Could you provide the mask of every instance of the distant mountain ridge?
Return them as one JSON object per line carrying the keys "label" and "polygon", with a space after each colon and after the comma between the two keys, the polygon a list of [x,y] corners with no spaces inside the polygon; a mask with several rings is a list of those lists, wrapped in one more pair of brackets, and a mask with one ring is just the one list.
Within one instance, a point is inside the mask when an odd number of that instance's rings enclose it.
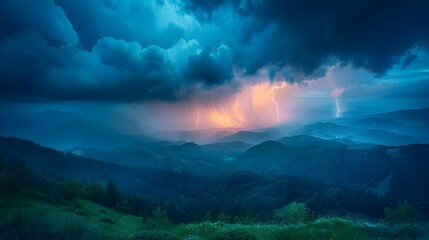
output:
{"label": "distant mountain ridge", "polygon": [[66,112],[49,110],[35,113],[15,115],[11,117],[6,117],[0,120],[0,134],[19,137],[34,140],[48,146],[60,149],[69,149],[78,146],[106,149],[111,149],[126,146],[138,141],[155,141],[156,139],[152,137],[143,135],[134,135],[124,134],[117,131],[112,127],[95,124],[88,121],[84,118],[78,115]]}
{"label": "distant mountain ridge", "polygon": [[350,127],[343,126],[335,123],[329,122],[318,122],[316,123],[315,123],[304,126],[290,134],[291,136],[298,135],[308,135],[317,137],[322,138],[332,139],[333,138],[342,138],[347,136],[355,132],[357,130]]}
{"label": "distant mountain ridge", "polygon": [[[216,142],[233,142],[238,141],[251,145],[258,144],[268,140],[275,140],[283,137],[301,135],[307,135],[324,139],[351,141],[364,143],[360,147],[370,146],[375,144],[390,145],[429,143],[429,107],[420,109],[412,109],[367,115],[356,117],[332,119],[332,122],[317,122],[303,126],[299,124],[293,123],[250,131],[243,131],[237,128],[230,128],[222,129],[218,128],[186,131],[162,131],[155,133],[159,138],[145,135],[133,134],[132,128],[141,128],[142,124],[138,121],[130,119],[125,122],[119,122],[128,126],[113,127],[92,122],[77,114],[61,111],[51,110],[31,113],[25,112],[9,112],[1,113],[0,124],[0,134],[7,136],[15,136],[33,140],[48,146],[60,149],[73,149],[74,147],[93,148],[108,150],[130,147],[138,143],[145,149],[153,150],[170,145],[171,142],[183,143],[188,142],[194,142],[207,145]],[[156,130],[147,131],[154,135]],[[239,151],[232,151],[233,156]],[[135,132],[142,132],[138,129]]]}
{"label": "distant mountain ridge", "polygon": [[345,144],[335,140],[326,140],[319,138],[311,136],[305,135],[295,135],[297,136],[288,137],[284,137],[278,140],[277,141],[284,144],[288,146],[297,147],[309,147],[309,146],[325,148],[336,148],[345,147],[349,146]]}
{"label": "distant mountain ridge", "polygon": [[250,144],[258,144],[264,141],[270,140],[274,140],[275,138],[269,134],[261,132],[244,131],[240,131],[230,135],[221,138],[216,141],[219,142],[234,142],[238,141]]}
{"label": "distant mountain ridge", "polygon": [[369,117],[391,118],[396,119],[402,121],[406,121],[415,123],[418,122],[427,122],[429,119],[429,107],[425,108],[415,109],[407,109],[394,111],[390,112],[374,114],[375,115],[369,115]]}

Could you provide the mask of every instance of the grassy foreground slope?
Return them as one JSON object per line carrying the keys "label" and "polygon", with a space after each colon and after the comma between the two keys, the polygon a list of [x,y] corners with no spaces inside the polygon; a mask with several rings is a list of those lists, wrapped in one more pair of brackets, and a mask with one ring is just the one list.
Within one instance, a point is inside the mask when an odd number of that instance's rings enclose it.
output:
{"label": "grassy foreground slope", "polygon": [[162,214],[156,217],[146,218],[126,214],[106,208],[86,200],[80,200],[54,205],[38,200],[33,196],[23,194],[0,192],[0,239],[110,239],[173,240],[181,239],[192,240],[204,239],[209,240],[218,240],[223,239],[227,240],[304,239],[314,240],[319,239],[348,239],[352,240],[381,239],[429,239],[429,223],[388,224],[381,221],[375,221],[371,222],[362,220],[338,218],[321,218],[308,223],[291,225],[283,224],[231,224],[220,222],[208,222],[174,225]]}

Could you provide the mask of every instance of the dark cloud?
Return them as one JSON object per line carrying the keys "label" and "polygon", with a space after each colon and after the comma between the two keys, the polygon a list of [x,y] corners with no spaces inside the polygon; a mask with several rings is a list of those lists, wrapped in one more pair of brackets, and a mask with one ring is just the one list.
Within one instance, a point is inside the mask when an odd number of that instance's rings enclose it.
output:
{"label": "dark cloud", "polygon": [[181,39],[184,33],[183,27],[167,19],[171,16],[166,16],[162,24],[158,22],[163,16],[154,10],[162,7],[161,3],[142,1],[77,1],[59,0],[54,2],[45,0],[19,1],[1,1],[1,26],[7,26],[1,29],[0,52],[0,95],[26,95],[43,96],[54,99],[77,100],[134,101],[152,99],[170,99],[187,98],[199,84],[209,87],[215,87],[231,80],[232,56],[227,47],[222,45],[212,51],[206,49],[195,40],[188,41]]}
{"label": "dark cloud", "polygon": [[133,101],[152,99],[172,100],[187,97],[200,89],[214,88],[227,84],[233,91],[241,88],[233,79],[233,67],[248,75],[256,74],[261,68],[271,68],[269,77],[272,81],[285,78],[292,83],[303,83],[304,79],[317,78],[325,75],[327,68],[339,62],[345,65],[352,63],[355,67],[367,69],[380,76],[395,63],[402,63],[405,67],[415,60],[416,52],[411,50],[429,46],[429,32],[426,25],[429,20],[427,1],[382,1],[378,0],[348,1],[335,0],[330,2],[311,0],[304,1],[292,0],[281,1],[271,0],[262,1],[250,0],[239,1],[225,0],[218,1],[196,0],[171,1],[109,0],[17,0],[12,1],[0,1],[0,95],[34,95],[57,99],[80,100]]}
{"label": "dark cloud", "polygon": [[[210,87],[222,84],[230,79],[231,56],[227,55],[220,50],[216,51],[204,51],[199,54],[180,56],[180,54],[191,50],[192,44],[185,42],[169,49],[164,49],[156,45],[151,45],[145,48],[136,42],[128,42],[108,37],[100,39],[94,47],[89,51],[70,46],[54,47],[47,44],[42,37],[33,31],[13,35],[3,41],[0,50],[1,91],[1,95],[26,94],[40,95],[55,99],[72,100],[100,100],[131,101],[151,99],[175,99],[188,97],[192,93],[194,85],[203,84]],[[178,56],[188,60],[178,60]]]}
{"label": "dark cloud", "polygon": [[171,22],[165,26],[160,26],[159,19],[163,17],[156,11],[156,7],[161,7],[162,3],[150,1],[135,1],[99,0],[90,1],[82,0],[55,0],[55,3],[63,9],[67,17],[73,25],[73,27],[79,36],[80,42],[84,48],[89,49],[100,39],[104,37],[111,37],[117,39],[123,39],[137,42],[144,46],[155,44],[164,48],[168,48],[174,45],[184,35],[184,31],[183,27],[173,22]]}
{"label": "dark cloud", "polygon": [[203,20],[208,21],[212,20],[213,12],[217,11],[218,10],[220,6],[228,4],[233,4],[235,7],[238,1],[224,0],[219,0],[215,1],[209,0],[193,0],[189,1],[183,1],[178,3],[186,10],[188,9],[193,11],[193,13],[197,15],[199,19]]}
{"label": "dark cloud", "polygon": [[188,62],[187,66],[185,70],[185,76],[190,79],[197,82],[202,82],[206,84],[204,85],[211,86],[220,85],[230,81],[232,77],[232,70],[230,66],[232,65],[232,54],[229,49],[225,46],[221,46],[216,52],[211,51],[211,49],[207,48],[201,52],[201,53],[189,56]]}
{"label": "dark cloud", "polygon": [[279,1],[275,0],[255,1],[250,0],[240,1],[219,1],[217,5],[199,0],[188,0],[186,5],[200,16],[202,11],[211,12],[231,6],[240,14],[241,18],[251,19],[241,30],[241,43],[244,47],[239,47],[240,51],[236,57],[240,66],[245,67],[248,73],[252,74],[267,63],[271,63],[280,66],[288,65],[297,71],[309,74],[318,69],[333,57],[342,62],[351,62],[355,67],[368,69],[376,74],[381,75],[394,64],[399,61],[400,57],[417,44],[428,48],[429,32],[426,27],[429,20],[429,3],[423,0],[409,1],[392,0],[394,1],[370,0],[344,1],[340,0],[327,1],[307,0],[291,0]]}
{"label": "dark cloud", "polygon": [[136,41],[142,44],[149,44],[153,35],[159,34],[160,29],[155,28],[156,15],[149,1],[132,1],[127,5],[125,1],[101,0],[90,1],[82,0],[56,0],[55,3],[63,9],[67,17],[72,24],[74,29],[78,34],[81,43],[86,49],[90,49],[100,39],[104,37],[110,37],[118,39],[126,39],[129,41]]}
{"label": "dark cloud", "polygon": [[45,39],[48,43],[67,44],[74,44],[78,42],[78,37],[74,30],[72,25],[69,20],[64,14],[63,9],[53,4],[52,1],[38,1],[34,0],[28,1],[18,0],[16,1],[0,1],[0,38],[3,39],[17,32],[29,30],[34,30]]}

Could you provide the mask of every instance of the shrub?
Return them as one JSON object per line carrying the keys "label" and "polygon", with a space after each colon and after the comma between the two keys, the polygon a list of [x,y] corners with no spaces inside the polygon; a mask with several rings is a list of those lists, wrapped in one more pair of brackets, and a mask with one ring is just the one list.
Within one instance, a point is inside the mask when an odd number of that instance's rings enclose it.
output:
{"label": "shrub", "polygon": [[133,240],[179,240],[179,238],[175,236],[168,232],[157,230],[147,230],[149,231],[144,231],[140,233],[136,236],[131,239]]}
{"label": "shrub", "polygon": [[116,208],[118,207],[118,203],[120,203],[122,199],[122,195],[120,190],[117,184],[112,181],[109,181],[107,184],[104,198],[104,202],[105,206],[112,208]]}
{"label": "shrub", "polygon": [[210,212],[206,212],[204,216],[204,221],[208,222],[212,221],[211,213]]}
{"label": "shrub", "polygon": [[240,216],[236,216],[234,220],[235,223],[240,224],[244,224],[248,225],[255,224],[255,222],[256,222],[254,218],[247,216],[246,217]]}
{"label": "shrub", "polygon": [[400,202],[395,206],[397,207],[393,208],[386,207],[384,211],[385,219],[387,222],[392,223],[414,223],[423,221],[426,217],[426,213],[422,210],[424,209],[414,207],[414,206],[406,201],[402,202]]}
{"label": "shrub", "polygon": [[80,181],[78,180],[72,179],[70,180],[66,180],[56,183],[55,187],[60,199],[67,200],[73,200],[77,199],[80,195]]}
{"label": "shrub", "polygon": [[292,224],[306,223],[311,221],[314,220],[314,215],[310,209],[303,203],[302,203],[293,202],[280,209],[276,210],[273,217],[275,222],[283,223]]}
{"label": "shrub", "polygon": [[222,213],[218,215],[217,220],[217,221],[227,223],[231,223],[232,218],[231,216],[224,213]]}
{"label": "shrub", "polygon": [[82,192],[82,197],[89,200],[99,204],[103,203],[105,194],[106,194],[106,187],[107,187],[106,183],[100,182],[91,182],[85,186]]}
{"label": "shrub", "polygon": [[229,230],[223,230],[216,233],[211,239],[212,240],[256,240],[256,238],[255,234],[249,232],[241,229],[233,229]]}
{"label": "shrub", "polygon": [[219,224],[214,224],[206,222],[201,222],[203,223],[193,224],[189,224],[181,225],[179,228],[180,235],[184,236],[191,235],[204,236],[206,237],[218,231],[222,227],[217,225]]}
{"label": "shrub", "polygon": [[171,221],[168,217],[167,215],[167,211],[162,209],[158,206],[152,212],[152,217],[146,220],[146,227],[149,228],[168,228],[172,226],[172,222]]}

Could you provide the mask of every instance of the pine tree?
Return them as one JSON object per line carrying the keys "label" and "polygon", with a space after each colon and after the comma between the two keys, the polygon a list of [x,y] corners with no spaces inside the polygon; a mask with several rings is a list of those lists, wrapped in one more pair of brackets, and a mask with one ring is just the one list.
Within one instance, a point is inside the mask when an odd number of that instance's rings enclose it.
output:
{"label": "pine tree", "polygon": [[112,181],[109,181],[106,188],[105,199],[105,205],[108,207],[112,208],[116,208],[118,203],[122,202],[121,201],[121,193],[118,186]]}

